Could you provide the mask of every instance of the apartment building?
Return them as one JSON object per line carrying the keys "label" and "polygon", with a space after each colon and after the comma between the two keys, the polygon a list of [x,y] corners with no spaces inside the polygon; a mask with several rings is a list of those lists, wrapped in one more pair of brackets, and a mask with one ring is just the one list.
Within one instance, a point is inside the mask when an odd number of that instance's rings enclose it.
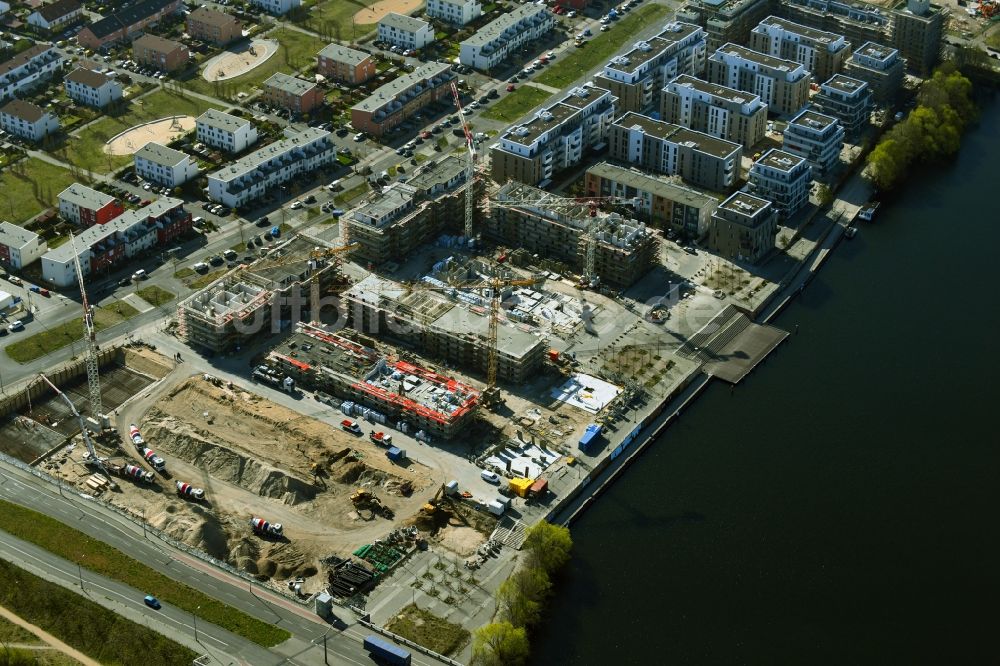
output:
{"label": "apartment building", "polygon": [[52,44],[36,44],[0,64],[0,102],[19,96],[32,88],[49,80],[55,72],[61,71],[65,59]]}
{"label": "apartment building", "polygon": [[899,51],[911,70],[917,74],[925,77],[931,74],[935,65],[940,61],[942,36],[948,12],[943,7],[931,4],[929,0],[908,0],[894,11],[893,34],[893,44]]}
{"label": "apartment building", "polygon": [[863,81],[869,85],[874,103],[880,105],[892,105],[902,85],[906,66],[898,50],[869,41],[852,54],[851,58],[846,63],[844,73],[849,77]]}
{"label": "apartment building", "polygon": [[588,197],[619,197],[632,200],[637,219],[667,230],[671,230],[687,238],[701,239],[708,231],[712,213],[719,202],[715,196],[684,186],[677,177],[654,176],[637,169],[604,162],[587,169],[585,177],[585,189]]}
{"label": "apartment building", "polygon": [[237,117],[214,109],[209,109],[196,119],[196,135],[198,141],[212,147],[232,153],[240,153],[258,141],[258,131],[249,119]]}
{"label": "apartment building", "polygon": [[39,259],[47,250],[47,242],[36,233],[4,220],[0,225],[0,262],[8,269],[19,270]]}
{"label": "apartment building", "polygon": [[272,15],[280,16],[285,14],[301,5],[301,0],[250,0],[251,4]]}
{"label": "apartment building", "polygon": [[148,181],[172,188],[179,186],[198,174],[198,167],[191,157],[185,153],[151,141],[134,154],[135,174]]}
{"label": "apartment building", "polygon": [[720,204],[712,215],[712,219],[709,236],[709,248],[725,258],[752,263],[757,263],[775,248],[775,238],[777,231],[777,212],[771,202],[744,192],[736,192]]}
{"label": "apartment building", "polygon": [[147,33],[136,39],[132,44],[133,59],[140,64],[151,67],[164,72],[173,72],[185,66],[190,58],[190,52],[185,44]]}
{"label": "apartment building", "polygon": [[714,137],[710,135],[633,113],[629,113],[612,123],[609,135],[609,158],[620,163],[632,165],[655,173],[680,176],[684,180],[696,186],[715,191],[722,192],[732,189],[738,181],[742,147],[738,144]]}
{"label": "apartment building", "polygon": [[492,21],[478,30],[475,34],[460,43],[459,63],[483,71],[488,71],[506,61],[511,53],[517,52],[523,45],[548,33],[555,25],[555,16],[546,6],[532,3],[522,5]]}
{"label": "apartment building", "polygon": [[30,102],[18,99],[10,101],[0,109],[0,126],[8,133],[36,143],[58,130],[60,126],[58,118],[53,114]]}
{"label": "apartment building", "polygon": [[455,77],[449,64],[434,62],[429,62],[421,65],[411,73],[403,75],[379,88],[364,100],[351,108],[352,127],[379,137],[393,129],[428,105],[451,96],[450,83]]}
{"label": "apartment building", "polygon": [[142,208],[128,211],[106,223],[92,226],[75,236],[74,243],[67,243],[43,253],[41,260],[43,278],[58,287],[66,287],[76,284],[77,279],[74,260],[78,259],[84,277],[97,274],[106,274],[140,254],[154,247],[170,244],[179,236],[191,229],[192,215],[184,209],[182,200],[164,197]]}
{"label": "apartment building", "polygon": [[751,31],[750,48],[769,55],[797,62],[802,65],[819,81],[825,80],[842,69],[844,63],[850,54],[850,43],[841,35],[813,28],[774,16],[769,16]]}
{"label": "apartment building", "polygon": [[405,49],[419,49],[433,42],[435,37],[433,28],[429,22],[410,16],[393,12],[389,12],[379,21],[377,33],[379,41]]}
{"label": "apartment building", "polygon": [[559,101],[537,112],[534,117],[505,131],[491,150],[491,178],[500,184],[510,180],[543,187],[549,183],[553,175],[580,162],[585,154],[604,146],[615,114],[615,99],[610,91],[592,86],[582,86],[573,89]]}
{"label": "apartment building", "polygon": [[282,73],[277,71],[263,83],[262,100],[269,105],[282,108],[298,115],[309,113],[324,104],[324,95],[322,89],[315,83]]}
{"label": "apartment building", "polygon": [[787,219],[795,215],[808,201],[812,178],[812,170],[805,158],[772,148],[751,165],[746,191],[754,196],[771,201],[775,205],[780,219]]}
{"label": "apartment building", "polygon": [[625,288],[645,276],[657,262],[659,254],[659,237],[643,223],[614,213],[594,212],[584,203],[544,202],[556,196],[545,191],[522,183],[510,182],[501,187],[494,197],[504,205],[496,207],[484,222],[486,235],[508,247],[519,248],[565,263],[573,270],[582,273],[586,266],[588,235],[596,240],[594,269],[597,277],[604,283]]}
{"label": "apartment building", "polygon": [[335,160],[337,150],[329,132],[313,128],[308,128],[283,140],[270,144],[227,165],[208,176],[209,199],[232,208],[237,208],[262,197],[272,189],[302,174],[311,172]]}
{"label": "apartment building", "polygon": [[220,46],[225,46],[242,37],[242,23],[234,17],[221,11],[202,6],[191,12],[186,19],[186,31],[194,39]]}
{"label": "apartment building", "polygon": [[610,91],[618,98],[617,107],[620,112],[649,113],[655,111],[658,104],[660,91],[667,82],[680,74],[701,75],[705,67],[707,49],[704,29],[696,25],[676,22],[667,23],[662,32],[648,40],[637,42],[629,52],[613,57],[594,78],[595,84]]}
{"label": "apartment building", "polygon": [[482,15],[482,4],[476,0],[427,0],[425,12],[427,16],[452,24],[462,26]]}
{"label": "apartment building", "polygon": [[376,75],[376,64],[371,54],[334,43],[326,46],[317,54],[317,73],[332,81],[353,85],[357,85],[365,82]]}
{"label": "apartment building", "polygon": [[77,41],[80,46],[97,51],[111,45],[132,40],[143,32],[166,17],[179,11],[183,4],[181,0],[136,0],[110,13],[102,19],[84,27],[77,35]]}
{"label": "apartment building", "polygon": [[758,95],[772,114],[783,115],[796,113],[807,103],[811,78],[804,66],[796,62],[768,55],[728,42],[708,58],[707,78],[710,82]]}
{"label": "apartment building", "polygon": [[64,78],[64,86],[69,97],[76,102],[83,105],[98,108],[103,108],[123,97],[123,89],[117,81],[101,73],[85,68],[77,68]]}
{"label": "apartment building", "polygon": [[801,112],[789,122],[783,133],[783,151],[803,157],[808,161],[813,170],[813,178],[821,178],[827,176],[839,163],[839,156],[843,147],[845,132],[835,118],[808,109]]}
{"label": "apartment building", "polygon": [[751,29],[772,12],[772,0],[692,0],[678,9],[677,18],[706,28],[708,48],[710,52],[729,42],[740,43],[748,43]]}
{"label": "apartment building", "polygon": [[65,220],[84,227],[107,223],[125,212],[123,205],[112,195],[95,190],[79,183],[74,183],[62,191],[58,196],[60,216]]}
{"label": "apartment building", "polygon": [[659,110],[662,121],[673,123],[729,141],[740,144],[746,148],[752,147],[765,137],[767,125],[767,105],[756,95],[706,81],[687,75],[681,75],[668,83],[661,92]]}
{"label": "apartment building", "polygon": [[28,15],[27,23],[34,27],[47,32],[57,32],[83,19],[83,7],[78,0],[55,0],[54,2],[38,7]]}
{"label": "apartment building", "polygon": [[857,137],[869,121],[872,105],[872,97],[870,87],[867,82],[841,74],[837,74],[821,84],[819,92],[813,96],[812,102],[818,111],[826,115],[836,118],[844,129],[847,136]]}

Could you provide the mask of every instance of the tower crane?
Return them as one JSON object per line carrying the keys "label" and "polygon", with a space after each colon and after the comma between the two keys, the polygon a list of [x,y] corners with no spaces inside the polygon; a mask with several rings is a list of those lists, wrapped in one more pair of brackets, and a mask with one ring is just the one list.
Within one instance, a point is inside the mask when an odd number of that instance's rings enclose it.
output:
{"label": "tower crane", "polygon": [[79,413],[70,399],[53,383],[44,375],[44,374],[39,373],[39,377],[60,397],[65,401],[74,417],[78,420],[81,430],[81,434],[91,459],[108,480],[112,488],[116,488],[117,485],[101,459],[98,455],[89,436],[86,422]]}
{"label": "tower crane", "polygon": [[81,295],[83,310],[84,333],[87,347],[86,364],[90,406],[92,416],[103,430],[104,418],[99,375],[98,350],[96,339],[96,329],[94,325],[93,309],[88,300],[78,253],[75,244],[75,238],[70,234],[74,257],[74,263]]}
{"label": "tower crane", "polygon": [[475,185],[474,181],[475,175],[476,153],[474,140],[468,125],[460,100],[460,96],[454,80],[450,85],[459,115],[467,146],[467,158],[465,170],[465,180],[466,184],[465,203],[464,234],[467,242],[471,241],[474,233],[473,222],[475,203]]}

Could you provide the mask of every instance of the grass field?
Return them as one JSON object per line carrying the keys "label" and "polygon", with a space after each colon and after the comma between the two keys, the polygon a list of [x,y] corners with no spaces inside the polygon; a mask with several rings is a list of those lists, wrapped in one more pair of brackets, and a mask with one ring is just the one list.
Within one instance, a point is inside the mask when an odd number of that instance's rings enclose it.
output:
{"label": "grass field", "polygon": [[403,608],[386,626],[388,630],[443,655],[453,654],[463,647],[470,640],[470,632],[457,624],[451,623],[412,604]]}
{"label": "grass field", "polygon": [[38,626],[73,647],[103,664],[118,665],[169,666],[179,664],[190,664],[198,655],[193,651],[140,624],[131,621],[80,595],[67,591],[57,584],[49,582],[0,559],[0,604],[31,623]]}
{"label": "grass field", "polygon": [[226,273],[227,269],[222,269],[220,270],[212,271],[193,279],[187,283],[188,287],[194,290],[198,290],[203,288],[222,276]]}
{"label": "grass field", "polygon": [[69,140],[63,151],[57,151],[56,156],[65,161],[78,166],[83,169],[99,173],[107,173],[133,161],[131,156],[112,156],[105,153],[103,147],[110,138],[138,124],[173,115],[188,115],[196,117],[209,108],[221,108],[220,106],[192,97],[186,97],[177,92],[165,90],[158,90],[133,102],[126,113],[116,117],[105,117],[82,130],[78,136]]}
{"label": "grass field", "polygon": [[509,94],[482,113],[483,117],[506,122],[515,122],[536,106],[540,104],[550,97],[551,93],[532,86],[524,85]]}
{"label": "grass field", "polygon": [[309,16],[305,23],[309,27],[316,32],[339,41],[349,42],[368,34],[376,29],[377,24],[370,24],[354,25],[352,19],[355,13],[365,7],[373,5],[378,0],[326,0],[316,4],[310,9]]}
{"label": "grass field", "polygon": [[0,645],[13,643],[32,644],[39,644],[43,642],[37,636],[18,625],[11,622],[4,618],[0,618]]}
{"label": "grass field", "polygon": [[[0,501],[0,529],[8,532],[101,575],[117,580],[158,597],[163,603],[168,603],[265,647],[270,647],[286,641],[291,636],[286,630],[252,617],[216,600],[197,590],[169,578],[158,571],[129,557],[110,546],[47,516],[11,503]],[[152,666],[152,662],[144,660],[122,663]]]}
{"label": "grass field", "polygon": [[[76,318],[26,337],[5,347],[5,351],[11,358],[19,363],[25,363],[41,357],[51,352],[83,339],[83,322]],[[112,305],[96,308],[94,318],[95,328],[100,331],[132,318],[140,313],[137,309],[121,301]]]}
{"label": "grass field", "polygon": [[607,32],[599,33],[588,41],[582,48],[574,48],[574,52],[552,65],[535,79],[538,83],[564,89],[597,66],[605,63],[626,43],[635,42],[635,35],[646,25],[662,21],[672,11],[663,5],[647,4],[633,11],[624,18],[612,24],[612,29]]}
{"label": "grass field", "polygon": [[34,158],[27,158],[17,163],[14,168],[6,168],[0,176],[0,218],[16,223],[21,223],[28,220],[50,207],[58,205],[58,194],[77,180],[68,170]]}
{"label": "grass field", "polygon": [[140,289],[136,292],[138,296],[153,306],[161,306],[173,300],[177,295],[169,291],[155,285],[151,285]]}
{"label": "grass field", "polygon": [[244,75],[231,78],[216,84],[205,80],[200,74],[184,83],[186,87],[204,94],[234,98],[240,92],[250,93],[274,73],[279,71],[288,74],[294,74],[296,70],[315,62],[316,54],[328,43],[313,36],[285,28],[279,28],[262,36],[267,39],[277,40],[279,44],[277,52],[260,65]]}

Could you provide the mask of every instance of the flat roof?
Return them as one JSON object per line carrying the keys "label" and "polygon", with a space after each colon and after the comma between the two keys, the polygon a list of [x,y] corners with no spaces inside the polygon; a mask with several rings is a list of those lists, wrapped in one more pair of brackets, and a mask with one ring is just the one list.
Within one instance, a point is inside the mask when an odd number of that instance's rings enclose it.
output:
{"label": "flat roof", "polygon": [[762,20],[758,26],[762,26],[773,25],[781,28],[787,32],[793,33],[808,38],[814,42],[825,44],[844,39],[844,37],[835,33],[816,29],[772,15]]}
{"label": "flat roof", "polygon": [[706,81],[690,75],[683,74],[678,76],[667,84],[667,88],[672,85],[685,86],[702,93],[710,95],[715,98],[739,104],[743,104],[756,100],[760,103],[760,97],[752,93],[742,91]]}
{"label": "flat roof", "polygon": [[755,164],[760,164],[767,167],[786,172],[790,171],[800,164],[806,162],[805,158],[774,148],[767,151]]}
{"label": "flat roof", "polygon": [[216,109],[208,109],[197,118],[196,123],[228,132],[234,132],[241,128],[251,124],[250,120],[225,113]]}
{"label": "flat roof", "polygon": [[710,58],[714,58],[716,55],[725,54],[733,55],[749,61],[754,62],[779,71],[794,71],[803,67],[796,62],[776,57],[735,44],[730,42],[720,47]]}
{"label": "flat roof", "polygon": [[393,12],[387,14],[378,22],[380,26],[385,25],[385,26],[394,27],[398,30],[408,32],[416,32],[424,28],[430,27],[429,23],[423,20],[410,16]]}
{"label": "flat roof", "polygon": [[91,188],[80,183],[74,183],[59,193],[58,197],[60,201],[65,200],[88,209],[99,209],[115,200],[114,196]]}
{"label": "flat roof", "polygon": [[501,136],[505,140],[522,145],[530,145],[542,134],[559,125],[566,122],[585,108],[603,99],[610,98],[610,91],[592,86],[579,86],[571,90],[560,100],[536,112],[532,118],[523,123],[511,127]]}
{"label": "flat roof", "polygon": [[456,179],[464,182],[465,161],[454,155],[449,155],[439,161],[422,165],[415,174],[411,176],[407,183],[418,191],[425,194],[437,187],[444,185]]}
{"label": "flat roof", "polygon": [[[297,234],[271,248],[269,252],[259,261],[255,261],[245,268],[246,275],[254,276],[265,282],[271,282],[282,285],[290,281],[297,281],[305,278],[310,269],[309,264],[312,252],[318,249],[323,250],[331,247],[328,243],[317,238],[300,234]],[[322,270],[326,266],[319,266],[318,270]]]}
{"label": "flat roof", "polygon": [[807,109],[802,111],[789,122],[789,126],[794,125],[800,125],[808,127],[812,129],[824,129],[838,122],[836,118]]}
{"label": "flat roof", "polygon": [[313,89],[317,87],[315,83],[279,72],[276,72],[264,82],[265,86],[277,89],[281,91],[292,95],[301,96]]}
{"label": "flat roof", "polygon": [[867,82],[841,74],[835,74],[820,86],[822,87],[828,87],[839,90],[846,93],[854,93],[868,86]]}
{"label": "flat roof", "polygon": [[301,132],[291,137],[270,144],[232,162],[212,173],[209,177],[226,182],[233,180],[254,171],[262,164],[269,160],[280,156],[292,150],[312,143],[322,138],[330,136],[330,132],[316,128],[306,128]]}
{"label": "flat roof", "polygon": [[645,133],[658,138],[679,144],[683,144],[719,158],[724,158],[741,149],[741,145],[674,124],[660,121],[634,112],[630,112],[612,124],[628,129],[638,127]]}
{"label": "flat roof", "polygon": [[145,146],[135,153],[135,157],[141,158],[160,165],[174,167],[190,157],[187,154],[182,152],[154,142],[149,142]]}
{"label": "flat roof", "polygon": [[634,168],[629,168],[605,162],[601,162],[589,168],[587,173],[635,188],[640,191],[646,192],[691,206],[699,208],[717,204],[717,198],[684,185],[675,182],[668,177],[658,177]]}
{"label": "flat roof", "polygon": [[395,182],[375,198],[355,208],[351,215],[351,219],[357,219],[356,214],[362,214],[378,220],[377,228],[383,228],[396,220],[397,216],[389,216],[394,212],[404,208],[410,203],[414,202],[415,188],[406,183]]}
{"label": "flat roof", "polygon": [[481,47],[491,43],[501,38],[503,32],[510,28],[515,27],[523,20],[527,20],[544,13],[550,13],[547,7],[533,3],[517,6],[514,11],[506,13],[479,29],[475,34],[461,42],[460,44]]}
{"label": "flat roof", "polygon": [[331,43],[320,50],[317,55],[323,57],[336,61],[352,65],[356,65],[371,57],[370,54],[335,43]]}
{"label": "flat roof", "polygon": [[625,53],[612,58],[605,67],[626,72],[633,73],[647,62],[656,58],[673,48],[680,42],[703,29],[699,26],[682,22],[672,22],[667,24],[662,32],[648,40],[636,42],[631,50]]}
{"label": "flat roof", "polygon": [[890,59],[893,55],[898,54],[897,50],[893,48],[879,44],[875,42],[869,41],[855,51],[855,55],[859,55],[873,59],[883,61]]}
{"label": "flat roof", "polygon": [[418,84],[430,79],[446,74],[450,75],[446,80],[454,78],[450,65],[446,63],[433,62],[422,65],[412,72],[383,85],[376,90],[368,97],[351,108],[356,110],[374,113],[392,101],[398,96]]}
{"label": "flat roof", "polygon": [[754,216],[772,205],[770,201],[752,195],[747,193],[737,191],[719,205],[719,209],[729,210],[750,217]]}

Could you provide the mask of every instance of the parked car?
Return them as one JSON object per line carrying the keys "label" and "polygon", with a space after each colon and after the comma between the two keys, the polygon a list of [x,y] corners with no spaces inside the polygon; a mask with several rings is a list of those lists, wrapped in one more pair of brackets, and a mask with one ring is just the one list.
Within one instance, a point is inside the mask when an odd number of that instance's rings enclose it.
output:
{"label": "parked car", "polygon": [[516,88],[514,84],[508,84],[506,87],[506,91],[509,92],[513,92]]}
{"label": "parked car", "polygon": [[295,202],[294,200],[290,206],[291,210],[297,210],[302,208],[303,207],[303,203],[301,201],[297,200]]}

